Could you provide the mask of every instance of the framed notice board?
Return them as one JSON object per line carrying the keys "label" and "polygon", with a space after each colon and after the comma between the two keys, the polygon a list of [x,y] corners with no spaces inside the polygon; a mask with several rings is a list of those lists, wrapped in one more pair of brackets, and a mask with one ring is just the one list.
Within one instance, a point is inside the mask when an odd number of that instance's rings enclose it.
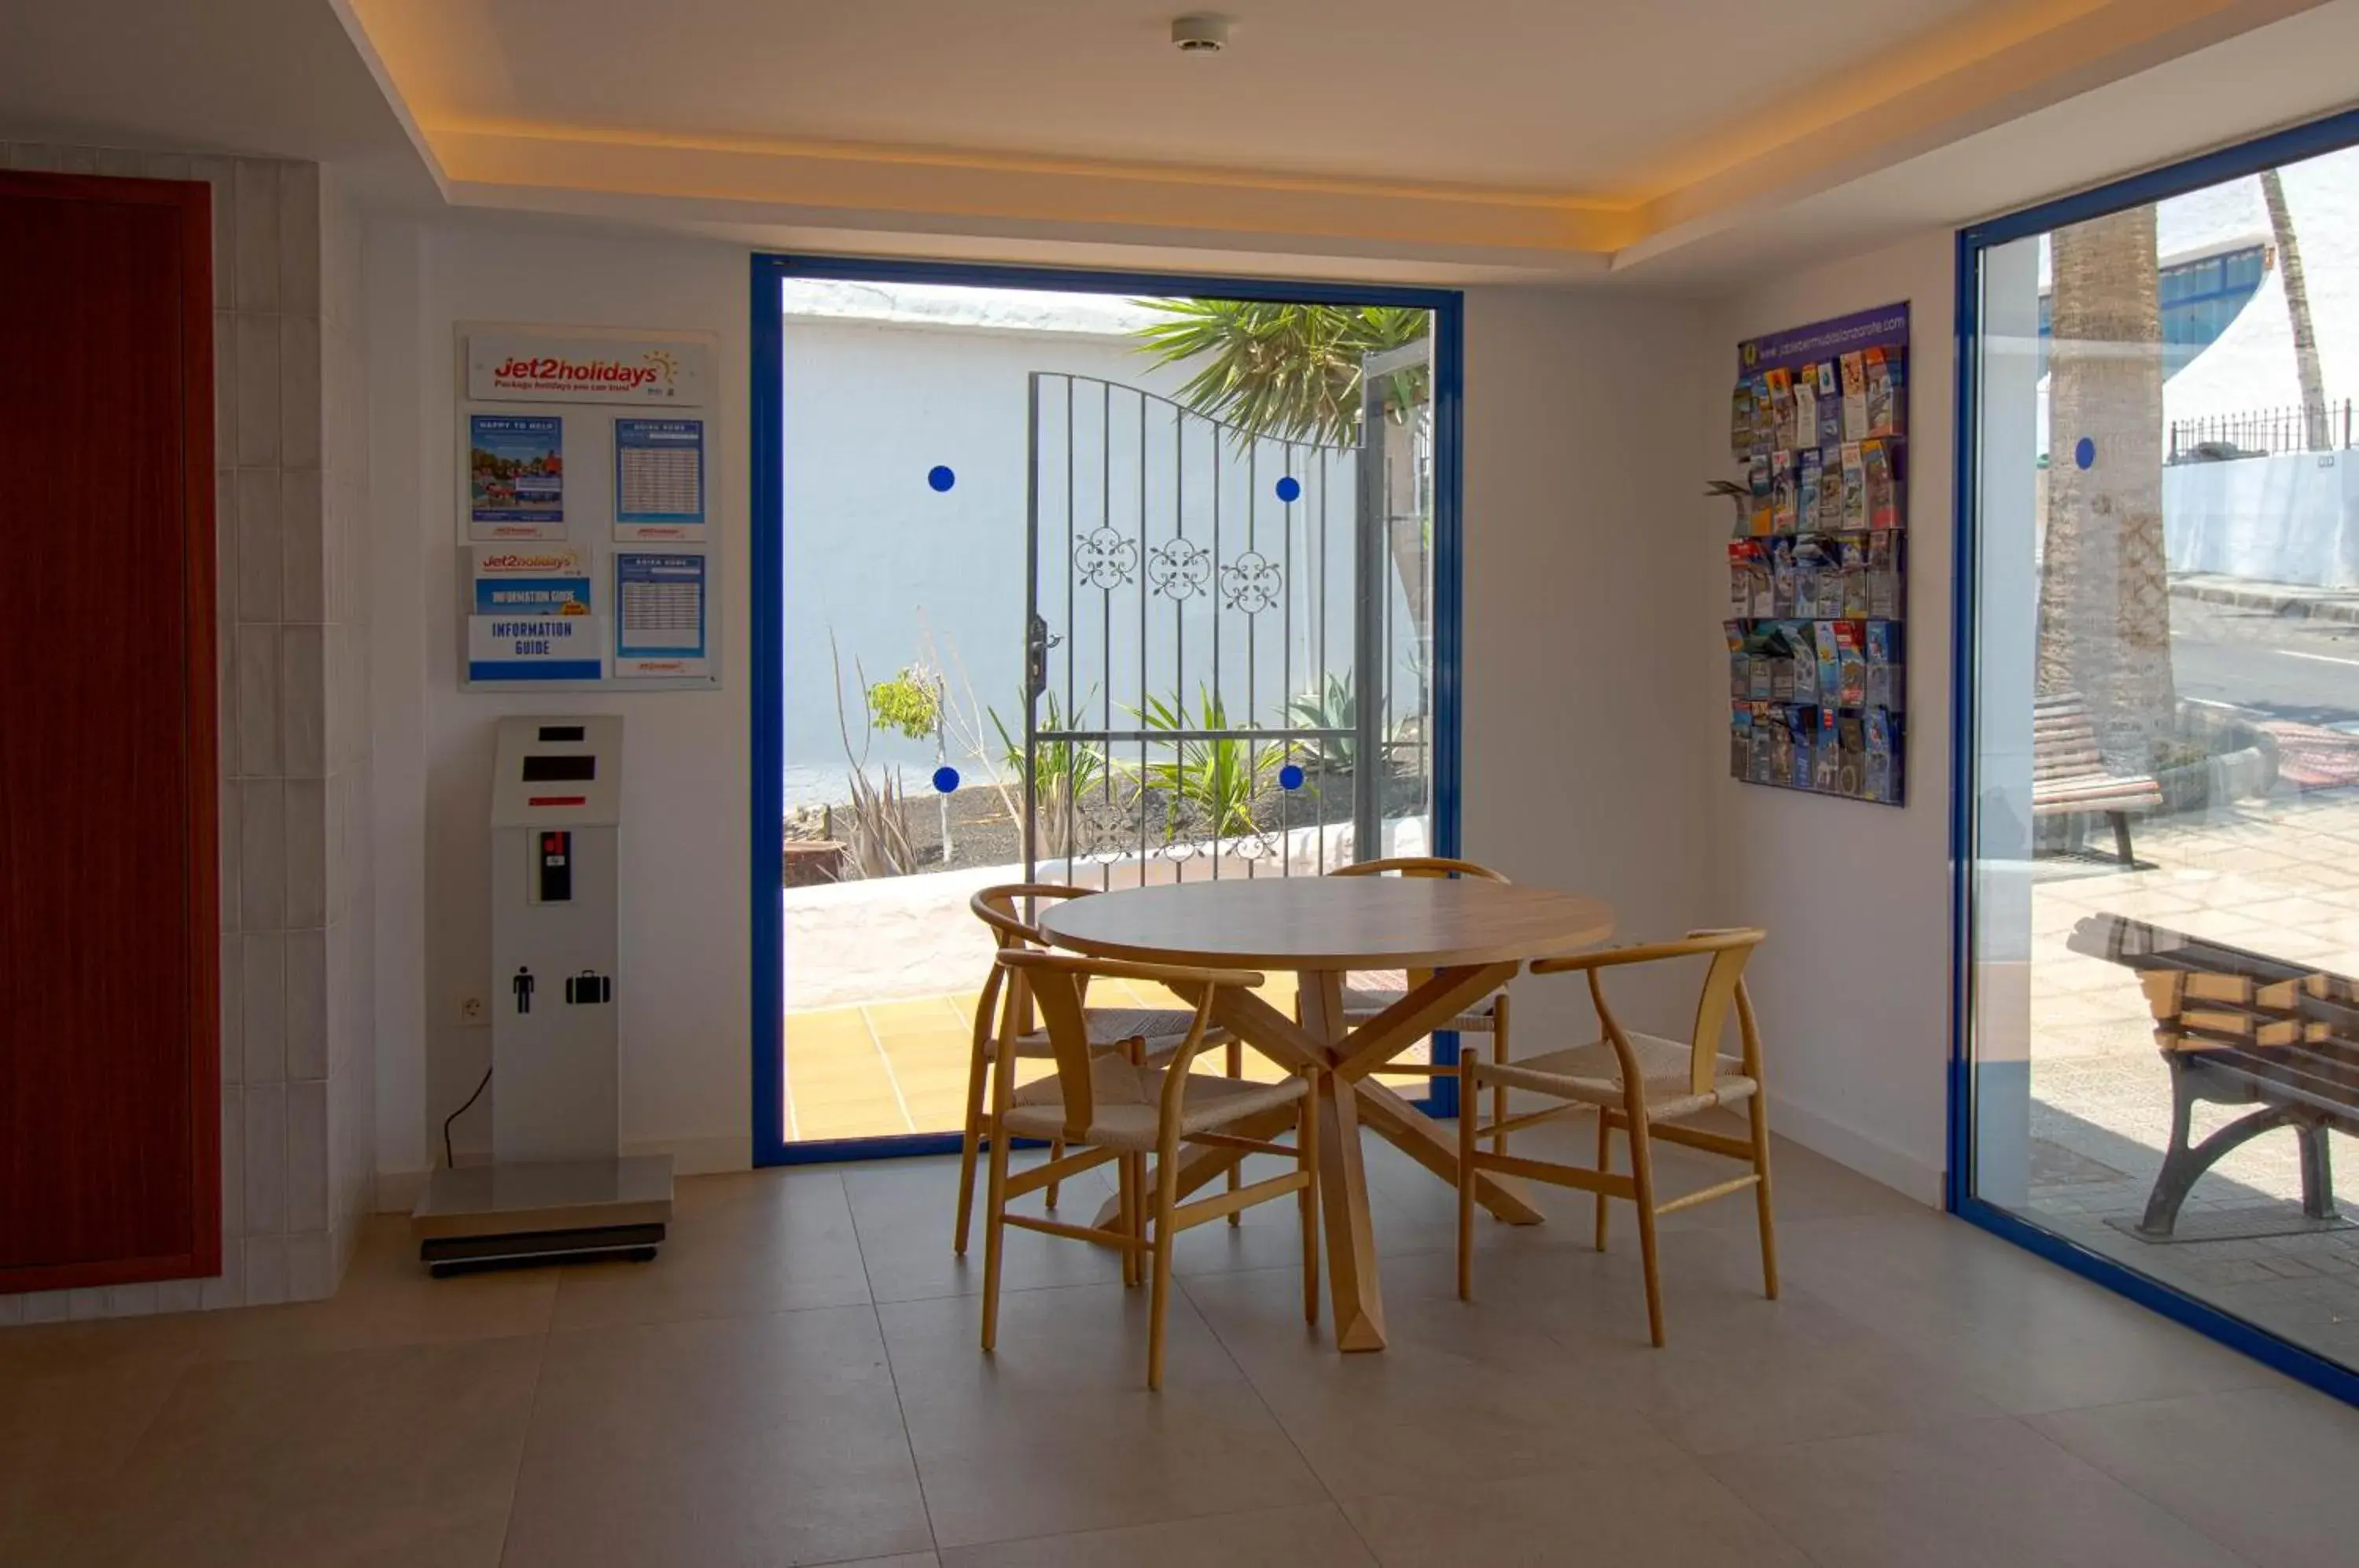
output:
{"label": "framed notice board", "polygon": [[1740,343],[1730,422],[1732,456],[1744,467],[1743,482],[1723,487],[1736,511],[1727,550],[1730,592],[1723,630],[1730,664],[1730,775],[1745,782],[1897,806],[1906,800],[1908,306],[1902,302]]}
{"label": "framed notice board", "polygon": [[718,452],[717,340],[711,332],[462,322],[454,326],[457,385],[456,531],[461,558],[462,686],[470,691],[708,691],[719,686],[723,528],[715,482]]}

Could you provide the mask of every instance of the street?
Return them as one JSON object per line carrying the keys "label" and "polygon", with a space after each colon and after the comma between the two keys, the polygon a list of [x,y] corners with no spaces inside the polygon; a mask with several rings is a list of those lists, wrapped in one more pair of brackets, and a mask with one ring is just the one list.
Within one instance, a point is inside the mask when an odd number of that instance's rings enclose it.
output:
{"label": "street", "polygon": [[2321,725],[2359,724],[2359,625],[2282,617],[2267,612],[2174,597],[2171,603],[2173,666],[2180,697],[2232,704],[2258,717]]}

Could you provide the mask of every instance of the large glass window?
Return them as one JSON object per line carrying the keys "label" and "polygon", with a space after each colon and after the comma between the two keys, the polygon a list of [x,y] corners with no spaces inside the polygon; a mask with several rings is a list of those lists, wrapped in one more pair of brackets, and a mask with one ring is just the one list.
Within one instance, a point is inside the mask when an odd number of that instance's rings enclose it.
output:
{"label": "large glass window", "polygon": [[1969,238],[1973,651],[1968,762],[1972,862],[1968,1195],[2346,1367],[2359,1367],[2359,1237],[2333,1184],[2359,1131],[2359,485],[2346,409],[2359,370],[2359,150],[2342,150],[2039,229],[2019,221]]}

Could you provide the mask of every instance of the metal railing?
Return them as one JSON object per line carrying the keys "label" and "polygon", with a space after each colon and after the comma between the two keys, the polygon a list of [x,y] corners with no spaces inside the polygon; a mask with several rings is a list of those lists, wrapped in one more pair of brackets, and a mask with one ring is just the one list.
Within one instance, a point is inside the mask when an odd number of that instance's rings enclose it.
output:
{"label": "metal railing", "polygon": [[2309,411],[2299,405],[2171,420],[2166,461],[2172,464],[2320,451],[2351,450],[2359,432],[2353,399],[2347,398]]}

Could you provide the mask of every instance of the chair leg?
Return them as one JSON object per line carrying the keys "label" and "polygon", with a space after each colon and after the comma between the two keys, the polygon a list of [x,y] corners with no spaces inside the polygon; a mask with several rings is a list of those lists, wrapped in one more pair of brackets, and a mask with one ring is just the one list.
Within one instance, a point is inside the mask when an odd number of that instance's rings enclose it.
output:
{"label": "chair leg", "polygon": [[[1503,990],[1495,999],[1494,1009],[1495,1061],[1503,1064],[1509,1061],[1509,997]],[[1503,1127],[1508,1115],[1508,1086],[1503,1082],[1494,1084],[1492,1112],[1494,1127],[1504,1129],[1494,1132],[1491,1151],[1496,1156],[1507,1153],[1508,1134]]]}
{"label": "chair leg", "polygon": [[1317,1079],[1315,1071],[1306,1073],[1309,1090],[1301,1102],[1297,1132],[1298,1169],[1307,1181],[1297,1196],[1303,1263],[1303,1305],[1306,1323],[1315,1327],[1319,1320],[1320,1272],[1320,1216]]}
{"label": "chair leg", "polygon": [[984,1095],[989,1069],[984,1056],[978,1051],[971,1062],[963,1123],[953,1253],[964,1257],[968,1247],[977,1161],[985,1113]]}
{"label": "chair leg", "polygon": [[981,1347],[987,1352],[995,1349],[1004,1247],[1006,1193],[1007,1176],[1007,1151],[1004,1130],[995,1113],[991,1129],[985,1219],[985,1255]]}
{"label": "chair leg", "polygon": [[[1142,1211],[1139,1163],[1136,1156],[1125,1153],[1117,1159],[1119,1194],[1119,1228],[1126,1237],[1136,1238],[1143,1235],[1140,1225]],[[1140,1257],[1136,1248],[1125,1247],[1122,1254],[1122,1276],[1125,1288],[1132,1288],[1140,1282]]]}
{"label": "chair leg", "polygon": [[[1044,1195],[1044,1208],[1053,1211],[1057,1208],[1061,1181],[1051,1181],[1046,1188]],[[1061,1160],[1065,1152],[1064,1139],[1060,1137],[1051,1140],[1049,1158],[1051,1164]]]}
{"label": "chair leg", "polygon": [[1761,1252],[1765,1296],[1773,1301],[1779,1297],[1779,1286],[1774,1225],[1766,1096],[1756,1085],[1748,1108],[1754,1170],[1756,1174],[1756,1218]]}
{"label": "chair leg", "polygon": [[1473,1056],[1462,1048],[1458,1067],[1459,1097],[1457,1195],[1457,1294],[1462,1301],[1471,1300],[1473,1275],[1473,1233],[1475,1188],[1478,1181],[1477,1158],[1478,1099],[1481,1085],[1473,1072]]}
{"label": "chair leg", "polygon": [[[1612,1153],[1611,1138],[1613,1114],[1608,1108],[1601,1105],[1598,1109],[1598,1135],[1596,1144],[1596,1168],[1601,1174],[1610,1174]],[[1607,1250],[1609,1228],[1609,1198],[1601,1191],[1595,1195],[1593,1208],[1593,1241],[1595,1249],[1600,1252]]]}
{"label": "chair leg", "polygon": [[1643,1100],[1634,1088],[1626,1110],[1629,1125],[1627,1131],[1635,1190],[1651,1342],[1659,1349],[1667,1343],[1658,1253],[1657,1219],[1651,1167],[1651,1144]]}
{"label": "chair leg", "polygon": [[[1225,1047],[1226,1076],[1233,1081],[1243,1078],[1243,1043],[1233,1038]],[[1226,1178],[1226,1190],[1233,1192],[1238,1190],[1242,1183],[1243,1159],[1229,1167]],[[1227,1224],[1234,1227],[1242,1225],[1242,1214],[1241,1210],[1227,1215]]]}
{"label": "chair leg", "polygon": [[1171,1289],[1175,1236],[1172,1225],[1180,1165],[1177,1132],[1163,1137],[1158,1156],[1153,1219],[1152,1278],[1150,1304],[1148,1390],[1159,1391],[1162,1379],[1169,1300]]}

